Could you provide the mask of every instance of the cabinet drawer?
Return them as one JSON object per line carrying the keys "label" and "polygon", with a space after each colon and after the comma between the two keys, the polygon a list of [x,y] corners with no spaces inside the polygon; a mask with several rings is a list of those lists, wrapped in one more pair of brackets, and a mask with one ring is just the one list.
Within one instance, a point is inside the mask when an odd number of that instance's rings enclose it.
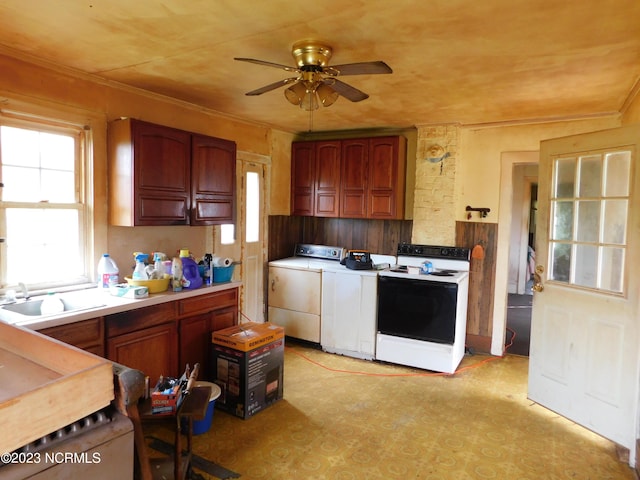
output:
{"label": "cabinet drawer", "polygon": [[103,345],[104,339],[104,326],[103,317],[97,318],[39,330],[40,333],[80,348],[90,346]]}
{"label": "cabinet drawer", "polygon": [[237,305],[238,297],[238,288],[232,288],[232,289],[216,292],[211,294],[203,295],[178,301],[178,315],[181,317],[203,312],[213,311],[222,308]]}
{"label": "cabinet drawer", "polygon": [[139,330],[171,321],[175,320],[175,302],[169,302],[161,304],[137,309],[117,314],[106,316],[106,324],[107,338],[111,338],[115,336]]}

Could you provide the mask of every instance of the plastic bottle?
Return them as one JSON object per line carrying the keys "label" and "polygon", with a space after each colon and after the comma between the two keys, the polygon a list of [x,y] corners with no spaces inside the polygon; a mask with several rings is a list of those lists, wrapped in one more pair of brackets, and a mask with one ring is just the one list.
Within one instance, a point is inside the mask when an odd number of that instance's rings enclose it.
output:
{"label": "plastic bottle", "polygon": [[135,258],[136,265],[132,275],[132,279],[137,280],[148,280],[149,278],[146,268],[145,262],[148,258],[148,254],[138,253]]}
{"label": "plastic bottle", "polygon": [[97,269],[98,275],[98,288],[107,289],[111,286],[119,283],[119,270],[114,260],[106,252],[99,261]]}
{"label": "plastic bottle", "polygon": [[172,276],[172,288],[174,292],[178,292],[182,290],[182,281],[183,277],[182,266],[182,262],[180,258],[174,257],[172,261],[172,266],[171,270]]}
{"label": "plastic bottle", "polygon": [[157,252],[155,253],[154,254],[154,265],[157,277],[158,278],[163,278],[165,271],[163,260],[163,258],[164,254]]}
{"label": "plastic bottle", "polygon": [[45,297],[42,302],[40,309],[42,315],[50,315],[60,313],[64,311],[64,305],[61,299],[53,292],[49,292]]}

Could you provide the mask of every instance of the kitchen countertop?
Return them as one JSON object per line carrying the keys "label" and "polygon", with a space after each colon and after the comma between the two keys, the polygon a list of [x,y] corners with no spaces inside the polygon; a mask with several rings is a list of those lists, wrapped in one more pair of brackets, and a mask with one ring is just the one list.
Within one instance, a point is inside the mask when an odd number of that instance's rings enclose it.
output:
{"label": "kitchen countertop", "polygon": [[174,292],[170,290],[160,293],[154,293],[145,298],[137,299],[124,298],[111,295],[108,291],[103,291],[93,288],[62,293],[61,297],[75,297],[80,296],[84,299],[90,299],[93,303],[101,305],[94,308],[65,312],[58,314],[43,316],[35,316],[27,321],[12,322],[12,324],[35,330],[58,326],[136,309],[217,292],[239,287],[243,284],[241,280],[209,285],[192,290],[184,289],[180,292]]}

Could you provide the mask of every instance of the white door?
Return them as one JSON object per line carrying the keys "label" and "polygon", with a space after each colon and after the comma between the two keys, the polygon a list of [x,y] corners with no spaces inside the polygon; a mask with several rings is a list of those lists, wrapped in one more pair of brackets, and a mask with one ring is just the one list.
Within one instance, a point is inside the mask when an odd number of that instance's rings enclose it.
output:
{"label": "white door", "polygon": [[264,228],[264,165],[244,162],[243,167],[243,227],[244,241],[242,245],[243,286],[242,309],[244,319],[260,323],[264,321]]}
{"label": "white door", "polygon": [[631,450],[630,462],[634,463],[638,396],[639,331],[638,324],[640,280],[637,270],[640,263],[640,181],[638,155],[640,148],[640,124],[627,127],[541,142],[536,247],[538,283],[544,290],[534,292],[529,370],[529,397],[536,402]]}

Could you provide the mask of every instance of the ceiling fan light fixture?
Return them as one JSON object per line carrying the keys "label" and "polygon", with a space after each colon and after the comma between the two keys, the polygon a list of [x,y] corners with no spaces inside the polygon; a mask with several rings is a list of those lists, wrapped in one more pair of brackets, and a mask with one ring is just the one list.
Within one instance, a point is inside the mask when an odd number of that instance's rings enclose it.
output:
{"label": "ceiling fan light fixture", "polygon": [[300,108],[306,111],[311,111],[319,109],[319,104],[316,92],[311,90],[307,90],[300,104]]}
{"label": "ceiling fan light fixture", "polygon": [[339,95],[333,88],[326,84],[323,83],[318,86],[316,90],[320,103],[325,107],[331,106],[338,99]]}
{"label": "ceiling fan light fixture", "polygon": [[306,87],[301,83],[299,82],[294,84],[290,87],[285,90],[284,93],[286,98],[291,104],[296,105],[301,105],[307,93]]}

